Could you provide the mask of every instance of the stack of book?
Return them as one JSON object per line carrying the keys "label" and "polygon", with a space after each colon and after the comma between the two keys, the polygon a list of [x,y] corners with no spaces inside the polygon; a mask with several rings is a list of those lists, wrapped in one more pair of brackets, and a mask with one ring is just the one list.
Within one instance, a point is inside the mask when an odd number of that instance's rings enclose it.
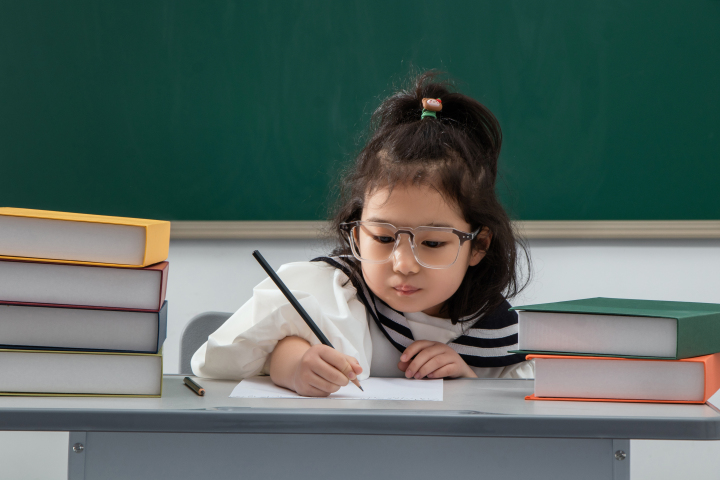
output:
{"label": "stack of book", "polygon": [[167,328],[167,303],[165,299],[168,271],[170,222],[12,208],[0,208],[0,372],[0,395],[95,395],[160,396],[162,383],[162,348]]}
{"label": "stack of book", "polygon": [[527,354],[527,359],[535,359],[535,394],[526,398],[533,400],[570,400],[677,403],[704,403],[720,389],[720,304],[603,298],[587,299],[516,307],[519,317],[519,353]]}

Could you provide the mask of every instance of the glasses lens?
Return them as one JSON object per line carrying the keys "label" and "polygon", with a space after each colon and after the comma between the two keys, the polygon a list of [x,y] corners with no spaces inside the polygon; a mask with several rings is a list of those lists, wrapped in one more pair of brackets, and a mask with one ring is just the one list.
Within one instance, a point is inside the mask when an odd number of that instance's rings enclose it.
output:
{"label": "glasses lens", "polygon": [[363,260],[375,262],[382,262],[388,260],[392,254],[395,242],[395,230],[383,224],[362,224],[353,228],[352,237],[355,245],[357,255]]}
{"label": "glasses lens", "polygon": [[422,230],[418,229],[415,233],[415,250],[417,258],[419,262],[428,266],[437,267],[449,266],[454,263],[458,255],[460,247],[460,239],[455,233],[447,231],[431,230]]}

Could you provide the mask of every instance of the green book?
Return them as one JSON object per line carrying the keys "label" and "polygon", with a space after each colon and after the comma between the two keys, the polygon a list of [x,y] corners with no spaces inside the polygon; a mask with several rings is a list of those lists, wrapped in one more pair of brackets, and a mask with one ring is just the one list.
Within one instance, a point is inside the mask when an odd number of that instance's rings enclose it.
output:
{"label": "green book", "polygon": [[533,353],[563,355],[607,356],[635,358],[683,359],[720,352],[720,304],[604,298],[586,299],[534,305],[517,306],[510,309],[518,311],[519,321],[519,349],[513,353]]}

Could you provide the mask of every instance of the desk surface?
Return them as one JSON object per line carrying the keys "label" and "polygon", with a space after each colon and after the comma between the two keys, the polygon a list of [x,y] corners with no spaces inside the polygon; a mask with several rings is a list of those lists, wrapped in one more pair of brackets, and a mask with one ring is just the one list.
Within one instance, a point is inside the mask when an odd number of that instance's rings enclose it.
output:
{"label": "desk surface", "polygon": [[475,436],[720,440],[720,412],[706,405],[641,404],[631,403],[525,401],[524,397],[533,391],[533,380],[464,379],[444,381],[444,402],[307,399],[242,399],[228,398],[237,382],[197,379],[208,393],[203,397],[197,396],[182,383],[182,376],[164,376],[163,398],[41,397],[0,397],[0,430],[250,433],[320,433]]}

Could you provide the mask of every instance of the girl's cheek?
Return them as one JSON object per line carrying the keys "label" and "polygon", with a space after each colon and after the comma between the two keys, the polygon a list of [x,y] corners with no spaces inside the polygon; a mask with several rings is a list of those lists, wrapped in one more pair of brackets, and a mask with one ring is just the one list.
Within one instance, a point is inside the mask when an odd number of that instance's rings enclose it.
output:
{"label": "girl's cheek", "polygon": [[362,270],[365,281],[370,289],[375,293],[378,294],[389,277],[382,267],[386,264],[362,264]]}

